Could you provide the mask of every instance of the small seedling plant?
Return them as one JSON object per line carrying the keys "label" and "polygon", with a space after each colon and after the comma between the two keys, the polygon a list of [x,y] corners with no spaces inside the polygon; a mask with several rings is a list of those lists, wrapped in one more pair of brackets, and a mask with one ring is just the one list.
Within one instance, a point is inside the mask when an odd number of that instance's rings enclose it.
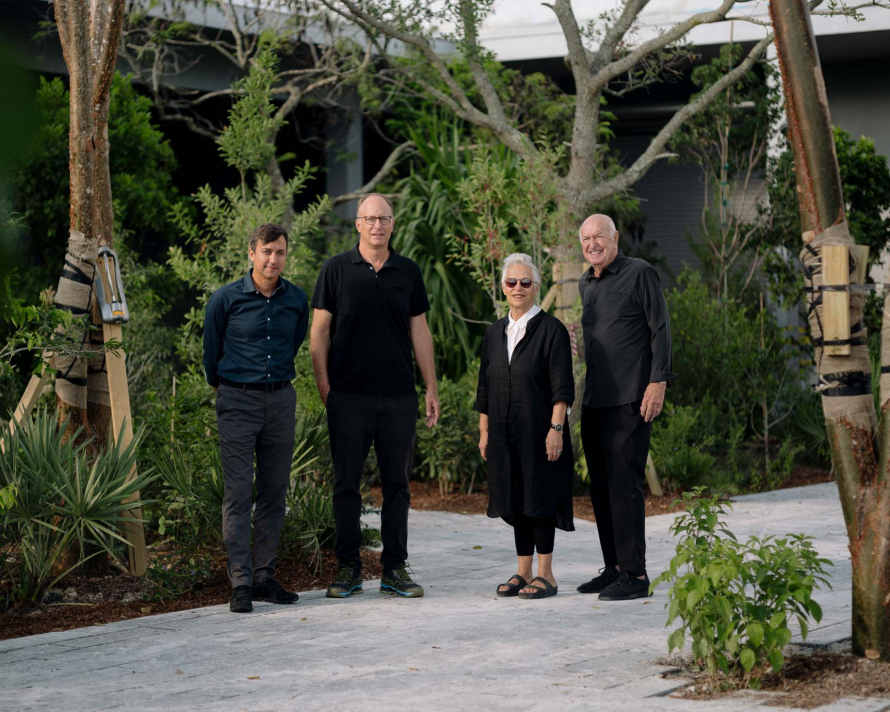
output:
{"label": "small seedling plant", "polygon": [[833,562],[819,556],[808,535],[789,534],[781,538],[753,536],[741,543],[721,519],[731,508],[732,504],[705,495],[701,487],[682,494],[686,511],[675,519],[670,532],[680,539],[669,569],[652,581],[650,591],[662,583],[669,583],[667,628],[679,620],[680,624],[668,637],[669,653],[682,649],[688,639],[692,644],[692,655],[706,670],[714,686],[759,688],[762,675],[770,668],[778,674],[784,665],[783,650],[792,638],[791,625],[795,619],[805,640],[812,620],[821,621],[822,610],[812,596],[815,590],[830,586],[825,571]]}

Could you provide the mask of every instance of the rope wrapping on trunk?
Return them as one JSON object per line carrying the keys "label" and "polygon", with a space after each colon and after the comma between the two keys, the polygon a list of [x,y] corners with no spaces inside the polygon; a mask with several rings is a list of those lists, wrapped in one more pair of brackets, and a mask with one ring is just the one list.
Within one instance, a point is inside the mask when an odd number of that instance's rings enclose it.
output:
{"label": "rope wrapping on trunk", "polygon": [[[97,249],[95,244],[79,231],[70,230],[65,263],[55,295],[55,307],[69,311],[76,315],[89,314],[93,295],[92,287],[97,257]],[[68,406],[83,409],[87,407],[87,361],[60,354],[56,358],[56,394]],[[83,337],[84,343],[88,340],[90,332],[84,332]]]}
{"label": "rope wrapping on trunk", "polygon": [[[814,289],[814,277],[822,274],[821,250],[828,245],[844,245],[852,249],[854,242],[849,233],[849,226],[845,221],[828,228],[805,244],[800,254],[807,288],[808,321],[814,345],[819,383],[815,389],[823,394],[822,402],[825,418],[836,421],[846,418],[854,427],[868,429],[871,433],[876,426],[876,420],[871,392],[871,366],[867,344],[867,332],[862,318],[866,294],[860,290],[850,290],[850,321],[854,326],[851,330],[851,355],[838,356],[826,354],[824,348],[822,292]],[[850,281],[855,282],[857,259],[855,251],[850,249]]]}

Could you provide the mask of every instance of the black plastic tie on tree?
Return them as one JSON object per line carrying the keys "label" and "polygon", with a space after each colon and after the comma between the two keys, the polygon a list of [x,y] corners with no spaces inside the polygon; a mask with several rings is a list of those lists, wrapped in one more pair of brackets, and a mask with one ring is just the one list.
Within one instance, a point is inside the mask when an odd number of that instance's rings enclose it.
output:
{"label": "black plastic tie on tree", "polygon": [[886,373],[890,373],[890,365],[882,365],[881,370],[882,374]]}
{"label": "black plastic tie on tree", "polygon": [[847,373],[824,374],[820,377],[822,381],[830,383],[838,383],[839,385],[822,390],[821,395],[828,397],[846,397],[864,395],[869,395],[872,393],[871,382],[871,375],[863,372],[849,372]]}

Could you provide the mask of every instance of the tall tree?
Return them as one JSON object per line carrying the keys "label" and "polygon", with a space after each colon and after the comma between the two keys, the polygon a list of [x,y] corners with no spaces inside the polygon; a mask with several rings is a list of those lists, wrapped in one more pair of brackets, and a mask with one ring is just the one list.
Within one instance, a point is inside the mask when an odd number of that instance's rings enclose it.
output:
{"label": "tall tree", "polygon": [[[557,17],[568,47],[567,59],[575,84],[575,107],[567,168],[559,173],[560,194],[575,216],[586,215],[590,206],[622,193],[643,177],[656,161],[672,156],[667,144],[679,127],[747,73],[773,40],[768,23],[747,16],[730,14],[737,0],[723,0],[715,9],[697,13],[645,41],[634,43],[640,16],[650,0],[624,0],[616,11],[604,14],[585,27],[580,26],[570,0],[554,0],[549,6]],[[405,80],[422,86],[427,94],[462,119],[492,132],[501,142],[528,162],[542,161],[541,149],[526,129],[512,120],[497,92],[489,70],[490,54],[479,43],[480,26],[493,9],[493,0],[319,0],[327,7],[363,29],[387,67],[377,75],[394,87]],[[653,138],[642,154],[627,168],[608,175],[601,174],[601,136],[599,130],[604,97],[620,96],[663,79],[665,72],[675,71],[689,52],[682,43],[687,34],[696,26],[728,20],[764,25],[764,37],[716,81],[679,109]],[[448,60],[437,53],[431,29],[435,23],[456,28],[449,37],[469,64],[476,90],[472,97],[453,76]],[[831,12],[855,15],[861,7],[878,4],[869,1],[853,7],[832,4]],[[425,79],[429,71],[434,71],[446,88],[442,89]]]}
{"label": "tall tree", "polygon": [[[113,210],[109,164],[108,117],[110,91],[124,16],[124,0],[55,0],[54,6],[59,35],[70,82],[69,172],[70,176],[70,227],[66,260],[56,294],[56,305],[77,314],[89,314],[91,309],[92,283],[99,241],[113,245]],[[82,427],[103,437],[110,419],[110,404],[107,377],[98,359],[89,361],[59,357],[55,366],[59,372],[56,382],[56,393],[61,417],[69,416],[69,428]],[[83,338],[99,338],[92,331]]]}
{"label": "tall tree", "polygon": [[[850,541],[853,588],[853,652],[874,659],[890,660],[890,456],[890,290],[885,291],[882,337],[881,398],[882,422],[879,431],[871,388],[871,366],[864,327],[854,326],[861,322],[864,300],[862,291],[850,290],[849,307],[852,336],[848,355],[829,353],[825,342],[826,310],[823,303],[829,291],[820,290],[814,276],[826,274],[825,256],[827,247],[846,246],[853,257],[853,241],[848,223],[826,93],[809,11],[804,0],[771,0],[770,6],[785,94],[789,139],[793,151],[804,244],[801,256],[810,290],[809,321],[814,343],[826,424],[844,517]],[[851,260],[851,283],[857,267]]]}

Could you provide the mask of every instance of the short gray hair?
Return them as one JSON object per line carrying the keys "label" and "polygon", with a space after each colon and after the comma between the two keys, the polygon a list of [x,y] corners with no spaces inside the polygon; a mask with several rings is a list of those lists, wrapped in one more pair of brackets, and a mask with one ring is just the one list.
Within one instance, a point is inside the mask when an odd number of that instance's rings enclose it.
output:
{"label": "short gray hair", "polygon": [[502,265],[501,278],[501,283],[505,281],[507,268],[514,265],[522,265],[531,269],[534,282],[539,285],[541,284],[541,277],[538,269],[530,256],[524,253],[513,253],[505,258]]}
{"label": "short gray hair", "polygon": [[608,222],[611,229],[611,235],[614,236],[617,231],[615,224],[612,218],[607,215],[603,214],[595,214],[589,216],[584,220],[579,228],[579,239],[583,239],[581,232],[585,223],[593,218],[598,218],[603,219]]}

